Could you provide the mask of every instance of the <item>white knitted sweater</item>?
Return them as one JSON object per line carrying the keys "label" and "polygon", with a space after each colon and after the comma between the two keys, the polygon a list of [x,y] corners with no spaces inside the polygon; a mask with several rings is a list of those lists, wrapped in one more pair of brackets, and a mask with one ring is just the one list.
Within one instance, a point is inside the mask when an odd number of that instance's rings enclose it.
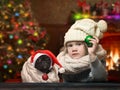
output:
{"label": "white knitted sweater", "polygon": [[24,64],[21,72],[22,82],[26,82],[39,83],[48,83],[55,82],[59,82],[58,71],[57,65],[54,65],[52,70],[47,74],[49,78],[48,77],[48,81],[47,79],[46,81],[42,79],[42,77],[43,73],[35,68],[34,67],[32,63],[30,61],[31,56]]}

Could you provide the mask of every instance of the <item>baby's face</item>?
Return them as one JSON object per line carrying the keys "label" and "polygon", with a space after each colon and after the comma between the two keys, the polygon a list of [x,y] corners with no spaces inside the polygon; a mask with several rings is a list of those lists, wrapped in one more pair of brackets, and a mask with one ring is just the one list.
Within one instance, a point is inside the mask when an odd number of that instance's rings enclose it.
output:
{"label": "baby's face", "polygon": [[35,63],[35,68],[44,73],[46,73],[48,70],[49,72],[49,70],[52,65],[51,64],[52,62],[50,58],[46,55],[42,55],[39,57],[38,58]]}
{"label": "baby's face", "polygon": [[86,51],[84,42],[76,41],[72,41],[67,43],[67,48],[68,54],[71,58],[76,59],[78,59],[87,54],[85,53],[88,51]]}

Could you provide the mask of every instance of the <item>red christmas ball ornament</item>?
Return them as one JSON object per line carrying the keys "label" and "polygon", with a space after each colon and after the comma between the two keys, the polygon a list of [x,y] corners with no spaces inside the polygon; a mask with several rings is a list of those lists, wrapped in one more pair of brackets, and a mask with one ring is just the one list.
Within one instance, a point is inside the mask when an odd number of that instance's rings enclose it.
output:
{"label": "red christmas ball ornament", "polygon": [[48,80],[48,75],[46,73],[42,75],[42,79],[44,80]]}

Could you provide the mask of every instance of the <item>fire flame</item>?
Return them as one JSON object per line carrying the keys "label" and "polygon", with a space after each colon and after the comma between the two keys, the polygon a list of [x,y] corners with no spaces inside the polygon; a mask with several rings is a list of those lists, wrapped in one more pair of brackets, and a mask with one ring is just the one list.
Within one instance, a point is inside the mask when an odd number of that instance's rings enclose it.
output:
{"label": "fire flame", "polygon": [[119,53],[119,49],[117,48],[111,48],[110,53],[108,56],[106,63],[107,69],[107,70],[111,70],[111,69],[115,70],[119,63],[118,62],[119,58],[120,60],[119,56],[120,58]]}
{"label": "fire flame", "polygon": [[119,58],[119,51],[116,47],[113,52],[112,50],[110,53],[110,57],[111,56],[113,61],[115,62],[113,63],[117,63],[117,62]]}

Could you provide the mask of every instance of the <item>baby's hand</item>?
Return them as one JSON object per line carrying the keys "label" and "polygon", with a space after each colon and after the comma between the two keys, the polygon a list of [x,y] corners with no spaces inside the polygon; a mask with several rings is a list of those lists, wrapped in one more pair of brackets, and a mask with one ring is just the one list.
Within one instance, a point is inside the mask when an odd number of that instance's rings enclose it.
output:
{"label": "baby's hand", "polygon": [[99,40],[96,36],[92,36],[94,37],[90,39],[90,42],[93,44],[92,47],[88,47],[88,51],[90,55],[93,54],[95,54],[98,47],[99,41]]}

